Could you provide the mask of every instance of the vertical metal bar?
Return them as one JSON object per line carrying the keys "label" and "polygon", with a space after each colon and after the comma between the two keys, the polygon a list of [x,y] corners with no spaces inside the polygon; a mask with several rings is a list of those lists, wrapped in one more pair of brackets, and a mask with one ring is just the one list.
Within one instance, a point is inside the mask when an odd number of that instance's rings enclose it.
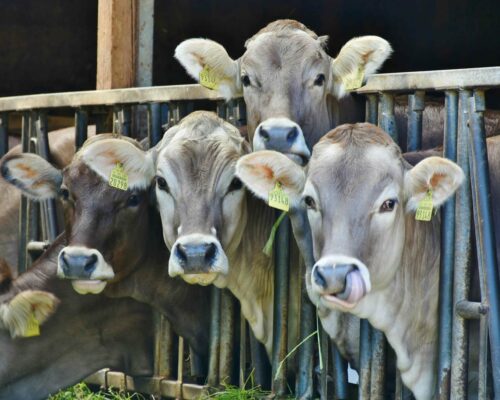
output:
{"label": "vertical metal bar", "polygon": [[220,382],[231,383],[232,367],[233,363],[234,329],[235,323],[234,319],[235,303],[235,299],[228,290],[222,290],[221,297],[221,321],[220,348],[219,371],[219,376]]}
{"label": "vertical metal bar", "polygon": [[483,113],[485,109],[484,91],[474,90],[474,96],[470,102],[470,120],[469,141],[472,158],[472,171],[477,190],[474,194],[473,199],[474,208],[478,215],[479,235],[476,239],[480,249],[479,255],[482,259],[480,263],[486,282],[486,298],[489,308],[489,325],[490,347],[494,390],[496,395],[500,395],[500,283],[497,263],[494,224],[492,212],[489,171]]}
{"label": "vertical metal bar", "polygon": [[335,345],[332,340],[331,345],[333,362],[334,378],[334,398],[337,400],[347,400],[348,396],[347,378],[347,361],[343,359],[340,353]]}
{"label": "vertical metal bar", "polygon": [[[471,255],[471,203],[469,163],[467,126],[469,117],[468,106],[468,99],[472,93],[468,90],[461,90],[459,96],[458,135],[457,140],[457,163],[465,173],[465,180],[462,186],[456,192],[455,229],[455,249],[453,295],[453,305],[460,301],[468,299]],[[467,359],[468,337],[466,326],[466,321],[455,312],[453,316],[450,397],[455,400],[465,399],[467,394],[466,388],[467,378]]]}
{"label": "vertical metal bar", "polygon": [[75,149],[78,150],[83,144],[86,141],[88,132],[88,114],[86,110],[80,108],[75,111]]}
{"label": "vertical metal bar", "polygon": [[239,379],[238,383],[240,388],[243,388],[246,382],[247,377],[246,376],[247,352],[247,322],[240,312],[240,337],[239,360]]}
{"label": "vertical metal bar", "polygon": [[[441,245],[439,303],[439,346],[438,369],[438,395],[441,400],[445,400],[449,398],[450,390],[449,386],[450,382],[451,362],[451,343],[453,312],[453,276],[454,254],[455,228],[455,209],[456,203],[454,195],[444,205],[441,212]],[[445,91],[445,98],[444,146],[444,157],[456,162],[457,152],[458,95],[456,91]]]}
{"label": "vertical metal bar", "polygon": [[184,361],[184,339],[181,337],[179,337],[178,344],[178,363],[177,368],[178,366],[177,373],[177,381],[179,382],[183,382]]}
{"label": "vertical metal bar", "polygon": [[328,389],[329,365],[330,364],[329,353],[330,346],[329,345],[329,336],[322,327],[318,327],[319,342],[321,347],[318,349],[321,354],[323,364],[322,367],[320,378],[321,383],[320,386],[321,391],[320,396],[321,400],[326,400],[330,398]]}
{"label": "vertical metal bar", "polygon": [[478,400],[484,400],[488,399],[488,333],[488,315],[481,315],[480,318],[479,341],[479,348],[478,389]]}
{"label": "vertical metal bar", "polygon": [[0,113],[0,158],[5,154],[7,153],[9,149],[8,138],[8,121],[9,115],[7,112],[4,112]]}
{"label": "vertical metal bar", "polygon": [[162,138],[161,113],[161,107],[159,103],[154,103],[149,105],[148,112],[148,132],[150,147],[154,147]]}
{"label": "vertical metal bar", "polygon": [[249,332],[250,347],[251,353],[252,365],[254,369],[255,377],[255,383],[260,386],[264,388],[268,388],[272,379],[269,378],[272,373],[272,368],[270,368],[268,356],[265,348],[263,344],[258,341],[253,334],[252,329]]}
{"label": "vertical metal bar", "polygon": [[285,357],[287,353],[287,330],[288,308],[288,284],[290,255],[289,251],[290,237],[290,221],[288,217],[285,217],[279,227],[276,235],[274,291],[274,324],[272,364],[273,377],[272,388],[273,393],[278,396],[285,395],[287,388],[286,380],[287,370],[287,362],[284,363],[278,374],[277,373],[278,366]]}
{"label": "vertical metal bar", "polygon": [[173,353],[174,345],[174,336],[171,326],[164,316],[156,312],[154,313],[155,327],[155,349],[154,366],[155,376],[159,376],[167,378],[171,378],[173,375],[175,358]]}
{"label": "vertical metal bar", "polygon": [[[48,137],[47,117],[45,113],[39,111],[36,116],[36,123],[35,121],[37,140],[37,151],[40,156],[50,162],[50,153]],[[58,233],[57,208],[55,199],[44,200],[43,206],[46,217],[46,226],[45,230],[47,233],[46,239],[51,242],[57,237]]]}
{"label": "vertical metal bar", "polygon": [[208,385],[215,387],[218,383],[219,362],[220,340],[220,322],[221,312],[220,314],[221,296],[220,290],[214,286],[211,289],[211,314],[210,337],[210,355],[209,362]]}
{"label": "vertical metal bar", "polygon": [[123,106],[120,111],[120,121],[121,131],[120,133],[124,136],[131,137],[132,133],[132,117],[131,106]]}
{"label": "vertical metal bar", "polygon": [[371,327],[366,319],[362,319],[360,323],[360,350],[359,373],[359,385],[358,400],[370,400],[371,366],[371,358],[372,354],[371,343]]}
{"label": "vertical metal bar", "polygon": [[408,110],[407,151],[413,151],[420,150],[422,146],[422,113],[424,109],[425,105],[424,106],[425,92],[423,91],[417,91],[413,94],[408,96]]}
{"label": "vertical metal bar", "polygon": [[382,400],[385,399],[384,387],[385,381],[385,371],[386,349],[386,341],[383,332],[376,329],[372,329],[371,341],[372,355],[370,382],[370,399]]}
{"label": "vertical metal bar", "polygon": [[[22,194],[20,205],[18,241],[19,242],[18,257],[18,274],[22,273],[26,271],[28,266],[28,256],[26,248],[28,239],[28,199]],[[29,149],[31,121],[30,112],[26,111],[22,113],[22,133],[21,140],[23,152],[28,152]]]}
{"label": "vertical metal bar", "polygon": [[380,93],[380,107],[379,126],[392,137],[395,142],[399,144],[399,138],[396,126],[394,111],[394,95],[386,93]]}

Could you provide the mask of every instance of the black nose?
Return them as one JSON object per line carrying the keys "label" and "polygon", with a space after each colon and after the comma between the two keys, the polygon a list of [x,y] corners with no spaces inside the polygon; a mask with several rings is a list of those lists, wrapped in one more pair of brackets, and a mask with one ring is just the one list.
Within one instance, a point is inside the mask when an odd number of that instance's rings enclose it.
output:
{"label": "black nose", "polygon": [[215,261],[217,253],[217,246],[213,243],[201,243],[191,244],[187,243],[183,244],[179,243],[175,248],[174,253],[183,268],[185,273],[193,274],[200,273],[206,273],[210,271]]}
{"label": "black nose", "polygon": [[97,266],[98,258],[96,254],[82,255],[84,254],[75,255],[71,255],[63,251],[62,251],[60,256],[61,266],[63,271],[66,278],[71,279],[89,279]]}
{"label": "black nose", "polygon": [[314,282],[326,293],[331,294],[335,294],[343,292],[346,286],[346,279],[348,274],[357,267],[353,264],[336,264],[335,266],[331,265],[318,265],[314,268],[313,275]]}
{"label": "black nose", "polygon": [[299,135],[299,131],[296,126],[282,127],[266,127],[266,129],[262,125],[259,129],[258,134],[261,138],[264,144],[266,149],[278,151],[283,152],[289,152],[291,148],[295,143]]}

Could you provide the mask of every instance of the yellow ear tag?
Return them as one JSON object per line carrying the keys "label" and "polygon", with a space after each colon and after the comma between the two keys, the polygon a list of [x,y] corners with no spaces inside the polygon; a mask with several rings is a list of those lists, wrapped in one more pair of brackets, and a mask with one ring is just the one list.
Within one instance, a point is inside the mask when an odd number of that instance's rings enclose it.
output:
{"label": "yellow ear tag", "polygon": [[285,193],[282,188],[281,182],[276,182],[274,189],[269,192],[268,203],[269,206],[283,211],[288,212],[289,210],[289,197]]}
{"label": "yellow ear tag", "polygon": [[26,329],[23,335],[23,337],[30,337],[39,336],[40,334],[40,328],[39,323],[36,319],[34,313],[32,312],[29,317]]}
{"label": "yellow ear tag", "polygon": [[108,182],[109,186],[125,191],[128,189],[128,176],[123,167],[121,163],[117,163],[113,169],[112,170]]}
{"label": "yellow ear tag", "polygon": [[350,91],[355,90],[361,87],[363,83],[364,75],[364,68],[363,66],[359,66],[356,70],[347,75],[342,79],[344,84],[345,90]]}
{"label": "yellow ear tag", "polygon": [[430,221],[432,217],[433,206],[432,195],[432,191],[433,190],[429,189],[426,194],[424,198],[419,202],[417,208],[415,218],[418,221]]}
{"label": "yellow ear tag", "polygon": [[216,76],[212,73],[210,68],[206,65],[205,65],[199,75],[199,83],[203,86],[211,90],[213,90],[217,88],[218,84]]}

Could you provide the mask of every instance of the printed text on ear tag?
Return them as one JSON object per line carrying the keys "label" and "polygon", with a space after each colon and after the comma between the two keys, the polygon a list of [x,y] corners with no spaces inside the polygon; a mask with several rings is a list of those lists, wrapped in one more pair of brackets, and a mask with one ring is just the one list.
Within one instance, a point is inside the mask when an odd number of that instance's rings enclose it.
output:
{"label": "printed text on ear tag", "polygon": [[426,194],[425,196],[418,204],[416,212],[415,219],[419,221],[430,221],[432,217],[433,206],[432,195],[432,190],[429,189]]}
{"label": "printed text on ear tag", "polygon": [[364,70],[363,66],[359,66],[358,68],[349,74],[344,77],[343,79],[345,90],[350,91],[355,90],[361,87],[363,83],[364,75]]}
{"label": "printed text on ear tag", "polygon": [[27,324],[26,329],[23,335],[25,337],[30,337],[39,336],[40,334],[40,329],[39,324],[35,317],[33,312],[31,312]]}
{"label": "printed text on ear tag", "polygon": [[128,188],[128,176],[123,167],[121,163],[117,163],[111,172],[108,183],[111,187],[117,188],[117,189],[126,191]]}
{"label": "printed text on ear tag", "polygon": [[218,84],[217,79],[210,69],[206,64],[205,66],[202,70],[199,75],[199,83],[203,86],[209,89],[213,90],[217,88]]}
{"label": "printed text on ear tag", "polygon": [[281,182],[276,182],[274,189],[269,192],[268,205],[271,207],[287,212],[289,211],[289,197],[285,193],[282,188]]}

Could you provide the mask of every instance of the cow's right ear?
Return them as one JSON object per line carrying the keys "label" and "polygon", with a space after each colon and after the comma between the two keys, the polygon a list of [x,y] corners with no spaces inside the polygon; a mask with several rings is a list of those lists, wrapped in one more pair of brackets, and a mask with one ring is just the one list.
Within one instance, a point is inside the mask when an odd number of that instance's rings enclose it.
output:
{"label": "cow's right ear", "polygon": [[212,84],[210,88],[216,89],[218,93],[227,100],[236,97],[241,94],[242,89],[239,74],[239,64],[229,56],[224,47],[218,43],[207,39],[188,39],[179,44],[176,48],[174,56],[186,70],[188,74],[194,78],[197,82],[204,83],[200,81],[200,74],[203,70],[204,77],[208,75]]}
{"label": "cow's right ear", "polygon": [[258,197],[267,202],[269,196],[269,192],[275,188],[276,183],[280,183],[283,190],[289,197],[291,206],[298,204],[305,184],[305,174],[302,168],[284,155],[274,151],[264,150],[251,153],[240,158],[237,163],[236,168],[236,174],[249,189]]}
{"label": "cow's right ear", "polygon": [[6,181],[15,186],[20,190],[28,197],[34,200],[43,200],[57,197],[62,183],[62,172],[53,166],[47,161],[38,155],[27,153],[23,153],[5,157],[0,166],[0,171],[2,176]]}

